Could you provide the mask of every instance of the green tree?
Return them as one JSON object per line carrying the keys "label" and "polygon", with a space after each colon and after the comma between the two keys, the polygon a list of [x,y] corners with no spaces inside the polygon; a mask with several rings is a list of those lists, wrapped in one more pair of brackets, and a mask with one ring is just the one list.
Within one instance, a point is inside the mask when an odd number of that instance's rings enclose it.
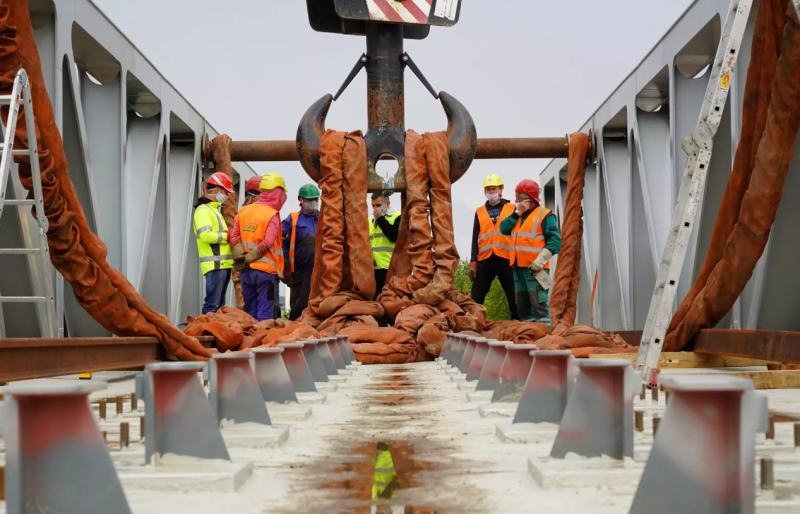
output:
{"label": "green tree", "polygon": [[[487,316],[490,321],[502,321],[511,319],[510,311],[505,294],[497,278],[496,277],[484,302],[487,312]],[[466,275],[470,265],[469,261],[461,261],[458,266],[456,271],[454,283],[454,288],[465,293],[470,294],[472,287],[472,283]]]}

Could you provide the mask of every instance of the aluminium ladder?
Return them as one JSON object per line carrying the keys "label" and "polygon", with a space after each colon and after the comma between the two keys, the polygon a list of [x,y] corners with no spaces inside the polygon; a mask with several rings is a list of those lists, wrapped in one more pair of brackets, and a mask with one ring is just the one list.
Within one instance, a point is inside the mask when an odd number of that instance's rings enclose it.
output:
{"label": "aluminium ladder", "polygon": [[[699,204],[704,194],[707,173],[713,149],[713,138],[719,127],[729,92],[731,79],[737,63],[753,0],[733,0],[728,15],[709,80],[697,126],[692,133],[684,138],[682,146],[688,157],[656,283],[637,356],[635,370],[642,372],[643,381],[651,387],[657,386],[659,359],[667,329],[672,318],[677,289]],[[795,7],[800,9],[800,0],[793,0]]]}
{"label": "aluminium ladder", "polygon": [[[45,215],[33,109],[29,79],[24,69],[20,69],[16,75],[11,95],[0,95],[0,105],[10,105],[9,114],[5,126],[4,141],[0,149],[0,217],[5,206],[35,206],[39,231],[39,248],[0,248],[0,255],[39,255],[37,270],[40,285],[39,296],[0,296],[0,303],[43,303],[46,321],[41,333],[42,337],[55,337],[57,333],[56,311],[54,298],[52,269],[47,238],[48,221]],[[28,155],[30,160],[34,199],[6,199],[6,191],[9,180],[13,156]],[[29,149],[13,149],[14,140],[21,103],[24,107]],[[0,304],[0,338],[6,337],[2,309]],[[20,212],[20,216],[24,216],[24,212]]]}

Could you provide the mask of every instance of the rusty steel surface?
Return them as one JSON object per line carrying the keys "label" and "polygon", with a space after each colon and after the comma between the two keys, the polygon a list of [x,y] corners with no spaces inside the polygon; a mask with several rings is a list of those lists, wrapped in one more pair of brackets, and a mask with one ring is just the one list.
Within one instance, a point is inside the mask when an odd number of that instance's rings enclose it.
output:
{"label": "rusty steel surface", "polygon": [[[51,377],[78,373],[135,369],[163,359],[163,348],[158,339],[147,337],[110,337],[106,338],[34,338],[0,339],[0,383],[21,380]],[[214,338],[210,336],[202,336],[197,338],[205,348],[214,347]]]}
{"label": "rusty steel surface", "polygon": [[785,363],[800,364],[800,332],[734,330],[715,330],[702,330],[694,340],[694,351],[698,353],[754,358]]}
{"label": "rusty steel surface", "polygon": [[[717,329],[707,329],[701,330],[694,340],[693,347],[686,350],[700,353],[740,357],[787,363],[800,364],[800,332],[735,330]],[[638,347],[643,331],[616,331],[610,332],[620,336],[626,343]]]}
{"label": "rusty steel surface", "polygon": [[[475,159],[519,159],[542,158],[565,158],[569,155],[566,137],[555,138],[478,138]],[[232,161],[266,162],[275,161],[298,161],[297,144],[295,140],[284,140],[282,141],[231,141]],[[204,152],[209,160],[213,162],[213,157],[210,152],[210,148],[205,148]]]}
{"label": "rusty steel surface", "polygon": [[488,138],[478,139],[476,159],[518,159],[541,158],[567,158],[569,153],[569,143],[567,137],[557,137],[553,138]]}

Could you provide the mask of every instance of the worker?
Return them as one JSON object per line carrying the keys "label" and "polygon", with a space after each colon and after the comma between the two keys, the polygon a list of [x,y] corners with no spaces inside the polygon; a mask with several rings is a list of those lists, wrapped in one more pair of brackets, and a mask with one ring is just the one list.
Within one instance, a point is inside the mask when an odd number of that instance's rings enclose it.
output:
{"label": "worker", "polygon": [[476,210],[473,229],[471,259],[468,276],[473,282],[471,296],[476,303],[483,304],[494,280],[497,276],[506,296],[512,320],[518,320],[515,298],[514,275],[509,260],[512,249],[512,236],[501,234],[499,228],[501,223],[515,212],[515,204],[503,198],[504,183],[498,175],[490,174],[485,179],[483,184],[486,203]]}
{"label": "worker", "polygon": [[399,232],[400,220],[401,213],[391,211],[390,192],[384,192],[372,193],[371,204],[373,211],[373,217],[369,227],[369,234],[372,251],[376,285],[376,297],[380,294],[385,283],[392,256]]}
{"label": "worker", "polygon": [[263,176],[256,175],[247,180],[245,188],[245,196],[242,207],[249,205],[257,201],[261,193],[260,188],[260,184]]}
{"label": "worker", "polygon": [[283,244],[284,260],[284,283],[291,288],[290,297],[290,311],[289,320],[294,321],[300,317],[308,305],[311,283],[311,278],[315,260],[315,249],[319,208],[320,191],[314,184],[306,184],[299,189],[298,199],[301,209],[297,212],[291,213],[282,223]]}
{"label": "worker", "polygon": [[556,217],[547,209],[541,205],[539,184],[532,180],[524,179],[516,188],[516,208],[514,213],[500,223],[500,232],[505,236],[511,235],[513,247],[509,260],[513,270],[517,312],[520,320],[545,323],[550,327],[549,294],[547,288],[542,285],[535,275],[543,272],[549,280],[550,262],[553,255],[558,254],[561,248],[561,238]]}
{"label": "worker", "polygon": [[260,184],[260,194],[257,201],[241,209],[232,229],[230,239],[233,246],[234,268],[239,271],[246,312],[259,321],[274,319],[274,307],[277,300],[276,291],[276,278],[282,277],[284,263],[279,212],[286,200],[286,187],[284,179],[276,173],[268,173],[262,177]]}
{"label": "worker", "polygon": [[205,296],[201,314],[215,312],[225,305],[225,300],[228,284],[231,279],[231,270],[234,264],[231,246],[229,242],[227,226],[221,212],[221,206],[227,198],[228,194],[234,194],[232,180],[228,175],[222,172],[216,172],[210,176],[205,186],[205,194],[198,199],[193,218],[193,227],[196,238],[199,256],[200,268],[205,280]]}

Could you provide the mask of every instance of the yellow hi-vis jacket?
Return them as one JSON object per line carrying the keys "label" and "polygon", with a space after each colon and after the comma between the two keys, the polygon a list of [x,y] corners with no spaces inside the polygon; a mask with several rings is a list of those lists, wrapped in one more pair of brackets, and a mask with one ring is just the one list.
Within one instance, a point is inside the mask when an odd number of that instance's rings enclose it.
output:
{"label": "yellow hi-vis jacket", "polygon": [[392,457],[389,450],[379,451],[376,460],[375,469],[373,477],[372,495],[372,499],[392,499],[397,497],[395,490],[390,490],[387,494],[386,489],[390,483],[397,478],[397,474],[395,470]]}
{"label": "yellow hi-vis jacket", "polygon": [[233,257],[231,247],[227,239],[228,228],[219,209],[221,203],[215,202],[198,205],[194,213],[193,225],[197,243],[201,271],[203,275],[212,270],[229,269],[233,268]]}
{"label": "yellow hi-vis jacket", "polygon": [[[369,227],[369,234],[373,255],[374,264],[376,269],[388,269],[390,264],[393,251],[395,247],[395,243],[391,242],[382,232],[380,227],[378,227],[374,220],[370,220]],[[400,216],[400,211],[385,215],[386,220],[391,224]]]}

